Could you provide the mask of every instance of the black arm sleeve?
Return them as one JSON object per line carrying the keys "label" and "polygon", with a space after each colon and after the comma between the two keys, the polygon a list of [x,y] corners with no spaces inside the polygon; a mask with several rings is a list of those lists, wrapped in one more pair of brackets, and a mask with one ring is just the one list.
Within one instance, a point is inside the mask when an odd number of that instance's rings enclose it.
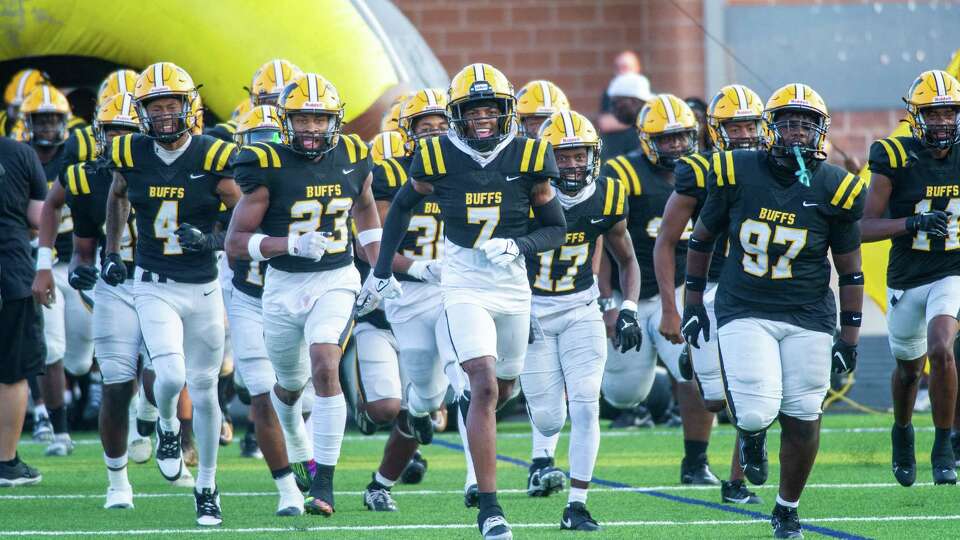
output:
{"label": "black arm sleeve", "polygon": [[527,235],[514,239],[522,255],[529,257],[542,252],[558,248],[564,243],[566,231],[566,223],[562,207],[558,199],[554,197],[545,205],[533,207],[533,212],[540,226]]}
{"label": "black arm sleeve", "polygon": [[829,244],[832,251],[837,254],[844,254],[849,253],[859,248],[861,244],[861,234],[859,221],[852,222],[846,221],[833,220],[830,222],[829,237]]}
{"label": "black arm sleeve", "polygon": [[402,242],[410,222],[412,209],[425,197],[413,188],[412,182],[407,182],[399,190],[393,200],[383,224],[383,232],[380,245],[380,252],[374,270],[375,278],[388,278],[392,273],[392,264],[395,253]]}

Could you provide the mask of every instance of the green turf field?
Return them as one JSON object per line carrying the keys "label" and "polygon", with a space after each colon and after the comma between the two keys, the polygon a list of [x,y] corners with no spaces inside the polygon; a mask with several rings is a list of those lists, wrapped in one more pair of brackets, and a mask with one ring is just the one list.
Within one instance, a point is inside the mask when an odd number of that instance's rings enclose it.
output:
{"label": "green turf field", "polygon": [[[315,516],[276,518],[274,486],[263,461],[240,459],[237,445],[221,448],[218,481],[222,495],[224,527],[201,531],[194,526],[193,504],[189,490],[171,487],[161,479],[154,462],[130,466],[136,509],[131,511],[102,510],[106,481],[100,445],[87,435],[70,458],[43,458],[41,446],[25,443],[20,454],[45,475],[41,485],[0,491],[0,537],[82,537],[159,538],[200,536],[215,538],[471,538],[478,538],[475,510],[464,508],[462,501],[464,458],[455,447],[455,434],[445,434],[424,452],[430,467],[423,484],[394,488],[399,513],[374,515],[363,508],[360,494],[379,458],[385,438],[348,433],[337,473],[336,515],[328,519]],[[954,538],[960,525],[960,487],[931,486],[928,456],[933,435],[927,415],[917,417],[918,484],[908,490],[895,484],[889,465],[889,416],[826,416],[820,454],[800,509],[807,537],[818,537],[814,530],[839,538]],[[770,538],[772,530],[763,518],[772,508],[777,476],[778,432],[770,433],[771,482],[757,489],[765,503],[745,508],[719,504],[719,489],[684,488],[678,485],[681,436],[679,428],[604,432],[595,478],[643,490],[595,486],[587,505],[605,528],[596,538]],[[528,427],[521,423],[503,423],[498,449],[503,458],[499,465],[500,499],[517,538],[563,538],[558,525],[566,497],[564,493],[544,500],[525,496],[526,468],[515,463],[529,460]],[[729,425],[717,428],[710,450],[711,464],[718,475],[726,478],[734,434]],[[558,462],[565,467],[567,436],[561,440]]]}

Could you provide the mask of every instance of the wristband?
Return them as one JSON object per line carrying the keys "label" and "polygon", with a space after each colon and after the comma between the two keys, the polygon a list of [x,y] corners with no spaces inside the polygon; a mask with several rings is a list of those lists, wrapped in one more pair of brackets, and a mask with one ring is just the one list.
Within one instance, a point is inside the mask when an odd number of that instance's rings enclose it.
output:
{"label": "wristband", "polygon": [[704,292],[706,288],[707,282],[706,278],[702,277],[694,276],[687,275],[685,279],[685,286],[687,290],[694,292]]}
{"label": "wristband", "polygon": [[841,326],[845,326],[860,327],[862,320],[862,312],[846,311],[841,311],[840,316]]}
{"label": "wristband", "polygon": [[861,272],[856,272],[840,275],[838,282],[839,286],[860,286],[864,285],[864,274]]}
{"label": "wristband", "polygon": [[704,241],[691,236],[688,241],[688,249],[699,252],[706,253],[713,253],[714,249],[715,240]]}
{"label": "wristband", "polygon": [[626,310],[636,312],[637,310],[637,305],[635,302],[628,300],[624,300],[620,306],[620,311]]}
{"label": "wristband", "polygon": [[268,259],[268,257],[264,256],[261,251],[261,243],[263,239],[267,238],[266,235],[257,233],[250,236],[247,246],[248,253],[253,261],[263,261]]}
{"label": "wristband", "polygon": [[36,270],[51,270],[53,263],[53,250],[49,247],[39,247],[37,251]]}
{"label": "wristband", "polygon": [[382,228],[377,228],[375,229],[370,229],[361,231],[357,234],[357,238],[361,245],[361,246],[365,246],[373,242],[377,242],[381,241],[383,230]]}
{"label": "wristband", "polygon": [[604,298],[599,298],[597,301],[602,311],[606,312],[617,308],[612,297],[606,297]]}
{"label": "wristband", "polygon": [[296,256],[299,251],[297,245],[297,241],[300,235],[294,234],[290,234],[287,238],[287,253],[292,256]]}

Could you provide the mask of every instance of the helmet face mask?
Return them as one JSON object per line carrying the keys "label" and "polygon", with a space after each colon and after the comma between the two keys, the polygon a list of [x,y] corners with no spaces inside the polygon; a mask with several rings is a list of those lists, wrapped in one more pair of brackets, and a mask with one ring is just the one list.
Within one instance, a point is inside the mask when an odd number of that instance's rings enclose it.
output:
{"label": "helmet face mask", "polygon": [[410,131],[407,136],[412,140],[415,141],[421,138],[439,135],[446,133],[449,128],[449,123],[445,114],[437,112],[432,112],[413,117],[409,119]]}
{"label": "helmet face mask", "polygon": [[827,155],[821,150],[826,139],[829,123],[826,117],[816,111],[803,108],[783,108],[770,115],[767,126],[772,135],[773,142],[771,146],[772,151],[777,157],[791,154],[795,148],[800,150],[801,155],[805,158],[820,160],[825,159]]}
{"label": "helmet face mask", "polygon": [[681,157],[689,155],[696,151],[697,147],[697,129],[681,129],[683,130],[671,131],[650,136],[650,144],[652,152],[657,156],[656,165],[669,169],[672,169],[676,163]]}
{"label": "helmet face mask", "polygon": [[137,102],[138,113],[142,124],[144,133],[162,143],[174,143],[192,128],[191,99],[185,95],[163,95]]}
{"label": "helmet face mask", "polygon": [[332,113],[323,111],[292,111],[287,113],[285,123],[283,127],[288,143],[293,150],[310,158],[316,158],[335,148],[340,131],[340,117]]}
{"label": "helmet face mask", "polygon": [[738,149],[755,150],[759,148],[761,144],[761,120],[759,116],[753,119],[736,119],[718,123],[717,138],[713,143],[722,150],[731,150]]}
{"label": "helmet face mask", "polygon": [[60,145],[64,143],[67,137],[67,115],[63,113],[53,112],[36,112],[24,115],[24,122],[25,128],[30,137],[32,144],[39,147],[52,147]]}
{"label": "helmet face mask", "polygon": [[[450,122],[460,139],[476,150],[482,152],[492,151],[511,131],[510,127],[514,121],[514,115],[512,105],[509,100],[490,97],[483,97],[468,100],[452,106],[452,112]],[[485,80],[478,83],[486,85]]]}
{"label": "helmet face mask", "polygon": [[950,147],[960,142],[960,107],[953,105],[945,105],[943,106],[931,106],[919,108],[913,116],[914,123],[917,127],[916,131],[921,134],[920,140],[926,146],[942,150]]}
{"label": "helmet face mask", "polygon": [[553,185],[566,195],[574,195],[595,181],[599,166],[599,153],[595,147],[587,145],[558,148],[554,150],[559,172],[558,178],[552,180]]}
{"label": "helmet face mask", "polygon": [[521,127],[524,135],[531,138],[536,138],[542,126],[550,116],[548,115],[527,115],[521,119]]}

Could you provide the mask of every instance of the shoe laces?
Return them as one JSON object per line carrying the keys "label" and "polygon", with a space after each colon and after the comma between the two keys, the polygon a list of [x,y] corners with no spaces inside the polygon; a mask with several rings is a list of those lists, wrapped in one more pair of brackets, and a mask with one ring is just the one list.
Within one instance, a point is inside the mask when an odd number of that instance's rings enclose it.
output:
{"label": "shoe laces", "polygon": [[197,505],[197,511],[202,515],[219,516],[220,512],[219,506],[217,503],[215,494],[208,490],[204,490],[197,493],[196,503]]}
{"label": "shoe laces", "polygon": [[175,434],[171,434],[167,433],[162,430],[158,430],[158,435],[159,443],[157,453],[157,457],[160,459],[175,457],[180,451],[180,444],[179,437]]}
{"label": "shoe laces", "polygon": [[484,521],[482,529],[482,534],[486,535],[489,531],[496,527],[501,526],[508,527],[507,521],[504,516],[500,515],[494,515],[489,517]]}
{"label": "shoe laces", "polygon": [[389,505],[392,500],[389,491],[380,487],[375,489],[368,489],[367,494],[368,500],[372,503],[380,505]]}

